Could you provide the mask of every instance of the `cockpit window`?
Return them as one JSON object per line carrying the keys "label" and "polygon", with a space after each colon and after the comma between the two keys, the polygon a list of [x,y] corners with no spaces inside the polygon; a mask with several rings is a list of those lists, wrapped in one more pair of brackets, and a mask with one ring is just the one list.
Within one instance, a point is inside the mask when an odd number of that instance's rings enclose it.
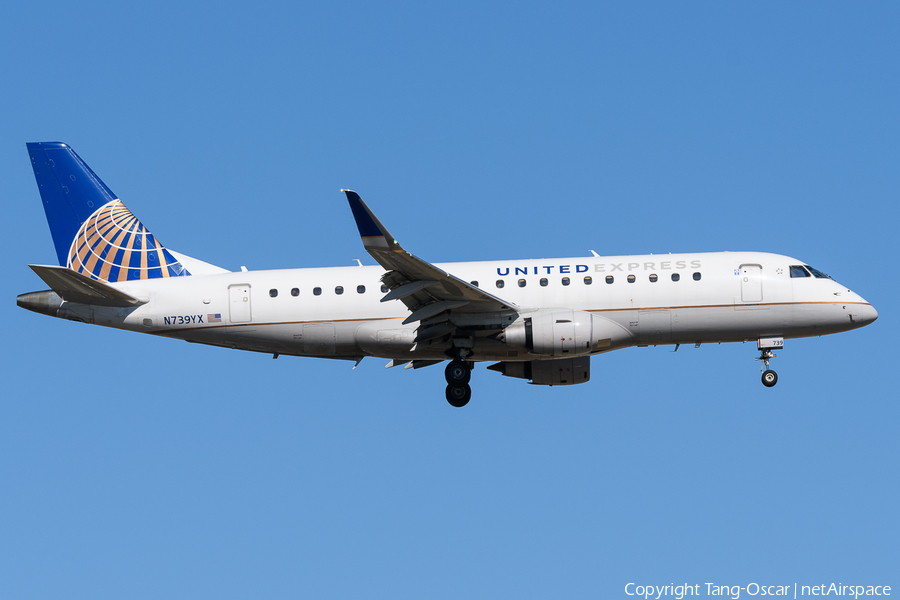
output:
{"label": "cockpit window", "polygon": [[805,268],[809,270],[813,275],[814,277],[818,278],[833,279],[829,275],[822,272],[808,265],[805,265]]}
{"label": "cockpit window", "polygon": [[797,278],[808,277],[810,276],[804,267],[795,265],[790,267],[790,278]]}

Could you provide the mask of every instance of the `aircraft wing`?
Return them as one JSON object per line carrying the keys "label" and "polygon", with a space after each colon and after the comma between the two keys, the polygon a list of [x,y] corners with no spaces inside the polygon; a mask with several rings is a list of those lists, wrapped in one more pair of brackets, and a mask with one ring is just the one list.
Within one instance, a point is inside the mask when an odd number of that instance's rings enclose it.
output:
{"label": "aircraft wing", "polygon": [[514,304],[492,295],[462,280],[407,252],[376,217],[355,191],[341,190],[346,194],[365,248],[376,261],[388,272],[381,279],[390,289],[381,302],[399,299],[413,312],[404,322],[424,321],[446,311],[470,313],[487,313],[519,308]]}

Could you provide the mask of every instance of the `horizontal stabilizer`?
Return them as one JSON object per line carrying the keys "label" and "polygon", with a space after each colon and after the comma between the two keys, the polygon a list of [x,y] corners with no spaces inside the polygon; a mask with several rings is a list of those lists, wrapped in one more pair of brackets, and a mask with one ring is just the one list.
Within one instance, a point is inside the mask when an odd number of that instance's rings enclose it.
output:
{"label": "horizontal stabilizer", "polygon": [[131,296],[109,285],[93,279],[64,267],[57,266],[29,265],[32,270],[55,292],[64,300],[68,302],[113,307],[131,307],[140,305],[146,302]]}

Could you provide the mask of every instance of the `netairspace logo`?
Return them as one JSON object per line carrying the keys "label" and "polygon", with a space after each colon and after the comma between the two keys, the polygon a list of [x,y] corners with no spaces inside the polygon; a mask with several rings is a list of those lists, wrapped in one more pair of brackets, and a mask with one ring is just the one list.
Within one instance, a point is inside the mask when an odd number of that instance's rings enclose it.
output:
{"label": "netairspace logo", "polygon": [[769,596],[795,598],[806,596],[840,596],[857,598],[869,596],[891,596],[891,586],[844,585],[840,583],[813,585],[800,585],[796,583],[785,585],[770,585],[751,583],[745,586],[735,585],[731,586],[712,583],[696,584],[671,584],[663,586],[641,585],[631,582],[624,587],[627,596],[636,596],[648,599],[660,600],[664,597],[670,597],[676,600],[704,595],[708,597],[726,597],[737,600],[743,595],[754,597],[759,596]]}

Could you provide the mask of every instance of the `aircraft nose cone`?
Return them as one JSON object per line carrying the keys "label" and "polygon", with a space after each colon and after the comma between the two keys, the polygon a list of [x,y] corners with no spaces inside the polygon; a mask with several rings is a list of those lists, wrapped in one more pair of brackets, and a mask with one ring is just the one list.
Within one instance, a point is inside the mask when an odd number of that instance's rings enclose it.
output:
{"label": "aircraft nose cone", "polygon": [[850,319],[853,324],[853,328],[863,327],[875,321],[878,317],[878,313],[874,307],[861,297],[857,296],[857,301],[852,305],[845,306],[850,314]]}
{"label": "aircraft nose cone", "polygon": [[861,313],[861,320],[865,326],[866,325],[873,322],[878,318],[878,314],[875,308],[871,304],[863,305]]}

